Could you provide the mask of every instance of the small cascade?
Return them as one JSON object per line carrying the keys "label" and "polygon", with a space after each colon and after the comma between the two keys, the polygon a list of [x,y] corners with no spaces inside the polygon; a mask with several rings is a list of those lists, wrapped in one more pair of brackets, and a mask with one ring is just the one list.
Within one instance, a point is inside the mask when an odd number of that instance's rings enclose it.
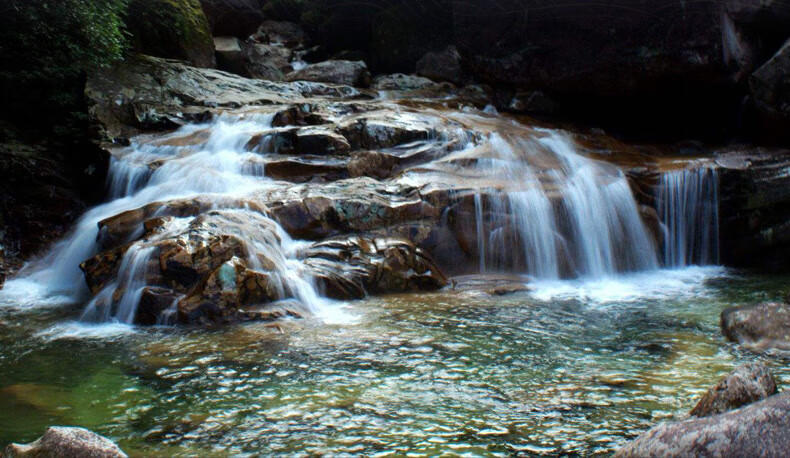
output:
{"label": "small cascade", "polygon": [[[229,198],[241,197],[274,185],[273,181],[264,177],[260,154],[270,153],[275,146],[278,129],[272,126],[274,113],[245,112],[219,115],[209,122],[183,126],[172,133],[154,138],[142,137],[134,139],[129,146],[113,154],[108,175],[108,194],[111,200],[88,211],[78,222],[70,234],[56,245],[44,259],[22,272],[21,277],[44,286],[49,294],[66,294],[77,300],[85,298],[88,294],[80,264],[99,252],[99,223],[107,218],[157,202],[202,197],[213,201],[219,210]],[[191,218],[176,218],[157,234],[134,242],[123,255],[116,277],[90,300],[82,317],[83,321],[134,323],[142,294],[152,274],[151,267],[158,263],[158,241],[188,231]],[[270,273],[279,281],[282,297],[295,297],[307,308],[317,313],[330,302],[318,295],[311,279],[295,255],[300,243],[291,240],[278,224],[255,211],[241,209],[239,220],[265,219],[266,227],[274,227],[277,235],[268,240],[257,236],[256,228],[252,226],[240,229],[236,235],[243,240],[249,252],[249,269],[262,271],[266,269],[258,261],[259,255],[274,262],[274,271]],[[175,313],[177,300],[160,318],[162,324],[168,323]],[[142,228],[129,236],[130,241],[138,239],[142,234]]]}
{"label": "small cascade", "polygon": [[573,141],[559,132],[547,131],[548,135],[536,140],[524,138],[506,139],[496,134],[492,135],[491,146],[495,156],[491,159],[478,161],[478,168],[509,183],[510,189],[476,196],[475,200],[480,268],[482,272],[517,271],[542,279],[555,279],[563,277],[581,277],[600,278],[620,272],[650,270],[658,267],[656,248],[639,214],[638,209],[624,174],[615,167],[586,158],[577,153]]}
{"label": "small cascade", "polygon": [[719,261],[719,239],[718,176],[716,170],[710,167],[696,168],[670,171],[662,174],[658,190],[658,213],[664,227],[663,260],[665,266],[674,268],[692,265],[716,265]]}

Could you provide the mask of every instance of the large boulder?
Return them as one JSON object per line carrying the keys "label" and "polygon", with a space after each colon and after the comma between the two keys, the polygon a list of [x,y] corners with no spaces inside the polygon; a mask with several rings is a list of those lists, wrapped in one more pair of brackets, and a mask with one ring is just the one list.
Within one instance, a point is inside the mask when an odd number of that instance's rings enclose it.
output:
{"label": "large boulder", "polygon": [[703,418],[694,418],[674,423],[668,423],[657,426],[646,432],[620,449],[614,456],[619,458],[632,457],[646,458],[651,457],[683,456],[706,457],[785,457],[790,447],[790,417],[787,413],[790,409],[790,392],[784,392],[751,405],[726,413]]}
{"label": "large boulder", "polygon": [[284,73],[292,70],[290,63],[292,52],[287,48],[262,44],[249,43],[242,41],[235,37],[214,37],[214,41],[217,63],[217,68],[246,77],[251,78],[278,81],[282,80]]}
{"label": "large boulder", "polygon": [[234,36],[243,40],[249,37],[265,19],[263,10],[266,0],[200,0],[203,9],[214,36]]}
{"label": "large boulder", "polygon": [[787,140],[790,136],[790,39],[770,59],[753,73],[749,81],[749,91],[751,99],[758,116],[758,125],[763,134],[771,137],[775,140]]}
{"label": "large boulder", "polygon": [[460,86],[467,82],[468,78],[464,72],[461,63],[461,56],[455,46],[451,45],[440,51],[431,51],[427,53],[416,62],[416,74],[438,82],[449,82]]}
{"label": "large boulder", "polygon": [[724,335],[729,340],[756,348],[773,348],[790,349],[790,305],[781,303],[765,303],[761,304],[732,307],[724,310],[721,315],[721,327]]}
{"label": "large boulder", "polygon": [[395,74],[390,75],[381,75],[374,78],[371,88],[376,90],[389,91],[414,91],[419,90],[434,89],[440,87],[437,83],[428,78],[415,75]]}
{"label": "large boulder", "polygon": [[131,0],[127,16],[127,26],[132,36],[132,40],[138,52],[159,57],[178,59],[186,61],[197,67],[214,68],[215,64],[214,50],[211,32],[205,15],[198,0]]}
{"label": "large boulder", "polygon": [[698,417],[707,417],[729,411],[764,399],[777,393],[776,381],[766,366],[761,363],[749,363],[740,366],[730,373],[715,386],[710,388],[691,411],[690,415]]}
{"label": "large boulder", "polygon": [[83,428],[55,426],[47,428],[43,436],[34,442],[25,445],[19,444],[9,444],[2,455],[8,458],[43,457],[76,458],[123,458],[128,457],[117,445],[108,439]]}
{"label": "large boulder", "polygon": [[355,61],[331,60],[309,65],[285,76],[285,81],[308,81],[351,86],[364,88],[370,86],[370,74],[365,63],[361,61]]}
{"label": "large boulder", "polygon": [[369,294],[377,294],[437,290],[447,284],[447,279],[428,254],[407,240],[395,238],[357,237],[352,237],[327,240],[313,244],[302,254],[308,267],[313,273],[328,296],[339,299],[349,299],[362,298]]}

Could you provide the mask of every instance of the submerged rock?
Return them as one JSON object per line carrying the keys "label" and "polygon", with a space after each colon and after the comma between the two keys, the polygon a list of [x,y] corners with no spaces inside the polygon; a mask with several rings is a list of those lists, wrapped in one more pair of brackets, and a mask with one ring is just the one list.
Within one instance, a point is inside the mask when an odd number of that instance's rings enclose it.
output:
{"label": "submerged rock", "polygon": [[86,429],[77,427],[69,427],[56,426],[47,428],[43,436],[34,442],[25,445],[19,444],[9,444],[2,455],[8,458],[41,457],[76,458],[124,458],[128,456],[112,441]]}
{"label": "submerged rock", "polygon": [[764,399],[777,393],[777,387],[773,376],[765,365],[761,363],[748,363],[740,366],[730,373],[715,386],[710,388],[694,408],[690,411],[690,415],[698,417],[707,417],[729,411]]}
{"label": "submerged rock", "polygon": [[730,412],[702,418],[694,418],[678,422],[659,425],[646,432],[620,449],[614,456],[619,458],[632,457],[650,457],[685,456],[706,457],[785,457],[790,447],[790,400],[790,392],[784,392]]}
{"label": "submerged rock", "polygon": [[731,341],[747,345],[751,347],[760,349],[771,348],[790,349],[790,305],[779,303],[765,303],[761,304],[732,307],[724,310],[721,315],[721,326],[724,336]]}

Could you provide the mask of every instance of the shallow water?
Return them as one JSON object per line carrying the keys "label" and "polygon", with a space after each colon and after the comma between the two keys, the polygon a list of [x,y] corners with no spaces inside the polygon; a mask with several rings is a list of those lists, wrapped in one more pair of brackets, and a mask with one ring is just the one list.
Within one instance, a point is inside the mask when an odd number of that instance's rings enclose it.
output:
{"label": "shallow water", "polygon": [[345,310],[353,318],[344,323],[328,324],[315,320],[285,322],[278,327],[254,324],[218,329],[148,329],[119,325],[78,325],[81,305],[19,306],[21,300],[4,292],[0,313],[0,443],[35,440],[49,424],[83,425],[114,439],[131,455],[165,455],[262,453],[459,454],[606,454],[659,421],[682,417],[704,391],[739,363],[763,358],[784,386],[790,379],[790,369],[784,356],[760,357],[738,349],[720,336],[718,314],[728,305],[780,298],[787,285],[780,279],[712,268],[691,268],[606,280],[539,283],[534,292],[495,297],[473,292],[388,296],[350,303]]}

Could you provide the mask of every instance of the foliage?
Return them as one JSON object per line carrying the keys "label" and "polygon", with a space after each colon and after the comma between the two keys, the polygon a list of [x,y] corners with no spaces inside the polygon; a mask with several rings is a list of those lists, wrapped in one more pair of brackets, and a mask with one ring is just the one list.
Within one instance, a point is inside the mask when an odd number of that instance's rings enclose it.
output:
{"label": "foliage", "polygon": [[129,0],[5,0],[5,4],[0,11],[0,43],[2,43],[0,77],[5,80],[12,79],[20,83],[77,77],[84,69],[106,65],[121,57],[125,47],[126,39],[123,18]]}
{"label": "foliage", "polygon": [[28,120],[37,123],[57,125],[61,129],[71,130],[73,125],[80,122],[68,113],[80,111],[81,97],[81,81],[85,72],[90,69],[108,65],[123,56],[127,41],[123,17],[129,0],[5,0],[0,9],[0,94],[5,108],[4,117],[20,121]]}

